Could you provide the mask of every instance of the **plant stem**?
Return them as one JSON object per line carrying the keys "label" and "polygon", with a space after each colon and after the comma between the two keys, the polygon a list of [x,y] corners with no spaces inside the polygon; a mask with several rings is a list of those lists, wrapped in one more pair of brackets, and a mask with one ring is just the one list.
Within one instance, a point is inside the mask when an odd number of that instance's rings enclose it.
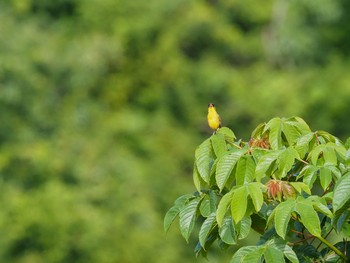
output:
{"label": "plant stem", "polygon": [[317,238],[331,249],[338,255],[345,260],[346,263],[348,260],[346,256],[339,250],[333,245],[327,241],[327,240],[320,236],[317,237]]}

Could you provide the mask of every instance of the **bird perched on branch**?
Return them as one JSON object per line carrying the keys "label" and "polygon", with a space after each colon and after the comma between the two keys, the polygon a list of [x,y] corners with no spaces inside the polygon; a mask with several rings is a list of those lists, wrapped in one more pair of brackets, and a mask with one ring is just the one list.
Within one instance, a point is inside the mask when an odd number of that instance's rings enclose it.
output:
{"label": "bird perched on branch", "polygon": [[207,118],[209,127],[215,131],[219,128],[221,127],[221,119],[219,115],[216,111],[215,107],[213,103],[210,103],[208,106],[208,113]]}

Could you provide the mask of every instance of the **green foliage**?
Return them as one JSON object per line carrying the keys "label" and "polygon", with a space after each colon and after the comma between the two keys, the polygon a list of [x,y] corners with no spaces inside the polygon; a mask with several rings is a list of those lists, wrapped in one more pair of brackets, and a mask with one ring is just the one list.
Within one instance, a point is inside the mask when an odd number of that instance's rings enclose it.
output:
{"label": "green foliage", "polygon": [[[199,185],[196,179],[195,184],[199,191],[186,201],[183,207],[176,205],[170,209],[164,220],[168,228],[174,217],[180,215],[180,231],[187,241],[197,218],[203,218],[198,236],[200,248],[206,252],[215,240],[228,246],[239,244],[239,240],[244,239],[252,228],[261,235],[261,240],[257,246],[245,246],[236,251],[231,262],[261,262],[262,258],[266,262],[283,262],[287,259],[293,262],[297,262],[306,256],[315,262],[331,256],[337,259],[345,260],[347,251],[338,249],[340,245],[346,248],[346,238],[336,246],[325,239],[333,232],[348,238],[348,225],[350,196],[349,181],[350,168],[346,161],[347,151],[346,146],[336,137],[324,131],[312,132],[306,123],[300,117],[275,118],[258,126],[253,132],[249,142],[235,141],[235,137],[224,128],[225,133],[232,135],[223,137],[220,129],[197,148],[195,154],[206,158],[195,158],[194,166],[206,175],[204,183]],[[210,214],[198,209],[198,204],[206,199],[210,202]],[[319,244],[313,240],[317,240],[329,248],[322,256]],[[300,246],[308,245],[314,248],[309,252],[300,250]]]}

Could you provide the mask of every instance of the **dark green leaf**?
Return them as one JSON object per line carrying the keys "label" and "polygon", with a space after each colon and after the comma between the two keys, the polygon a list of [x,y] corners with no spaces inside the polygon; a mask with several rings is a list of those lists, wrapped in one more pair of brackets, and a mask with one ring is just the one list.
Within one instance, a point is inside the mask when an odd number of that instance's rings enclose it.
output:
{"label": "dark green leaf", "polygon": [[182,235],[188,243],[188,240],[193,229],[197,215],[197,212],[199,201],[198,199],[192,199],[180,212],[180,230]]}
{"label": "dark green leaf", "polygon": [[250,232],[251,228],[251,226],[252,222],[250,217],[248,216],[244,216],[241,221],[235,225],[236,232],[239,240],[246,238]]}
{"label": "dark green leaf", "polygon": [[227,244],[232,245],[236,244],[237,236],[236,238],[235,229],[232,220],[233,219],[229,216],[228,216],[224,218],[222,225],[219,229],[219,235],[223,242],[224,242]]}
{"label": "dark green leaf", "polygon": [[341,177],[336,184],[334,189],[333,206],[334,211],[336,211],[340,209],[350,198],[350,173],[348,173]]}
{"label": "dark green leaf", "polygon": [[213,228],[216,224],[216,215],[217,214],[213,213],[209,215],[203,223],[200,229],[199,234],[199,241],[202,247],[205,248],[205,245],[208,237]]}

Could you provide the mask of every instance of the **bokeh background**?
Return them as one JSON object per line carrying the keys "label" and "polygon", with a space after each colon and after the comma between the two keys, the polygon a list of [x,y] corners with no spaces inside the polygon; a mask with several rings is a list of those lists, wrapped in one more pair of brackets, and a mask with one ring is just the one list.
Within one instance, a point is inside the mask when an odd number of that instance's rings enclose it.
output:
{"label": "bokeh background", "polygon": [[[215,103],[225,126],[232,128],[238,137],[248,141],[252,129],[260,123],[276,116],[300,116],[310,124],[312,130],[326,130],[344,140],[350,135],[350,2],[346,0],[266,0],[235,0],[231,1],[209,0],[54,0],[9,0],[0,2],[0,262],[31,263],[86,263],[195,262],[194,239],[187,246],[175,225],[166,236],[162,224],[164,214],[179,195],[193,192],[192,171],[195,147],[211,133],[206,124],[207,105],[210,101]],[[209,262],[228,262],[232,253],[215,250],[208,254]],[[208,262],[199,258],[196,262]]]}

